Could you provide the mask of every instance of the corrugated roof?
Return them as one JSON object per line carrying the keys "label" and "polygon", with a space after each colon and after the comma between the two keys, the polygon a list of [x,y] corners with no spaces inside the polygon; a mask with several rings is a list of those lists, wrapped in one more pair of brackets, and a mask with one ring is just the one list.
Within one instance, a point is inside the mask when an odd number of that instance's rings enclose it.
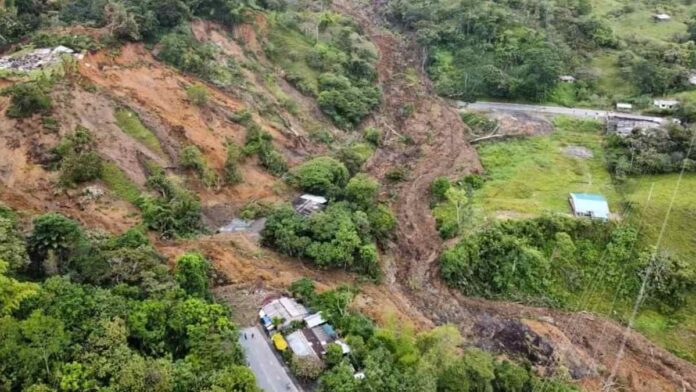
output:
{"label": "corrugated roof", "polygon": [[609,219],[610,212],[607,200],[602,195],[587,193],[571,193],[570,196],[572,206],[576,215],[587,216],[594,218]]}
{"label": "corrugated roof", "polygon": [[304,319],[305,323],[306,323],[308,328],[312,328],[320,325],[325,323],[326,322],[323,318],[320,311],[317,313],[309,316]]}

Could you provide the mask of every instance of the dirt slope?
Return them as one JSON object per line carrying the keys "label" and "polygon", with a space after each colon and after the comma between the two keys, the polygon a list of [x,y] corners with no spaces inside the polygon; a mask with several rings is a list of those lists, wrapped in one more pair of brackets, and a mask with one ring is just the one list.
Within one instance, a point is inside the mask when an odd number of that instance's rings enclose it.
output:
{"label": "dirt slope", "polygon": [[[396,191],[395,207],[399,223],[388,285],[390,291],[409,298],[404,307],[421,314],[436,324],[456,323],[463,333],[478,345],[504,353],[524,356],[548,370],[563,366],[589,390],[601,390],[615,361],[625,330],[620,324],[585,313],[569,313],[508,303],[468,298],[444,286],[440,279],[436,261],[443,244],[436,231],[429,207],[428,193],[431,180],[440,175],[456,176],[481,170],[476,153],[464,139],[465,129],[454,110],[434,95],[422,69],[420,52],[411,44],[380,28],[379,3],[362,6],[354,2],[341,1],[333,4],[335,8],[354,17],[380,50],[379,75],[384,91],[384,104],[370,121],[392,133],[385,149],[376,154],[367,169],[379,177],[396,165],[408,167],[410,175],[406,181],[391,191]],[[627,344],[615,381],[628,390],[650,391],[694,390],[696,386],[696,367],[649,342],[637,333],[629,332]],[[409,137],[414,141],[413,146],[401,147],[397,140]],[[402,109],[408,105],[414,113],[404,118]]]}

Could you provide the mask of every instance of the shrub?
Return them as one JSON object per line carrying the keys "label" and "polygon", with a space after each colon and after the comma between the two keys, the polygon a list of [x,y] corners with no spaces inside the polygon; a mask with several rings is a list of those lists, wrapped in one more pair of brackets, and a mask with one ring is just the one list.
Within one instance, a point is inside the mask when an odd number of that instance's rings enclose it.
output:
{"label": "shrub", "polygon": [[360,173],[352,178],[348,183],[345,189],[345,196],[347,200],[357,204],[364,209],[372,207],[376,202],[377,194],[379,190],[379,183],[373,178],[364,173]]}
{"label": "shrub", "polygon": [[380,91],[375,87],[368,83],[354,85],[349,78],[329,73],[321,75],[319,80],[320,92],[317,100],[320,107],[335,123],[342,127],[349,128],[358,124],[362,119],[366,115],[380,102]]}
{"label": "shrub", "polygon": [[241,172],[239,171],[238,164],[242,154],[241,149],[234,143],[228,140],[227,147],[227,155],[225,165],[223,171],[224,180],[226,184],[232,185],[240,183],[243,179]]}
{"label": "shrub", "polygon": [[71,154],[62,160],[61,164],[60,183],[64,186],[70,186],[99,179],[102,175],[103,161],[101,157],[93,151],[89,151],[81,154]]}
{"label": "shrub", "polygon": [[307,192],[330,196],[334,197],[339,194],[348,181],[349,174],[344,164],[331,157],[318,157],[304,163],[292,170],[293,181],[298,187]]}
{"label": "shrub", "polygon": [[385,177],[390,181],[395,182],[399,182],[404,181],[407,177],[407,173],[408,175],[406,168],[402,167],[397,167],[392,169],[391,169],[386,173]]}
{"label": "shrub", "polygon": [[437,201],[443,201],[446,199],[446,195],[447,191],[451,188],[451,183],[449,179],[445,177],[438,177],[432,182],[431,187],[431,193],[433,197]]}
{"label": "shrub", "polygon": [[363,165],[372,155],[374,151],[371,145],[363,143],[355,143],[341,148],[336,154],[336,158],[345,164],[348,171],[352,174],[359,172]]}
{"label": "shrub", "polygon": [[199,106],[203,106],[207,105],[209,98],[209,93],[206,87],[200,84],[190,86],[186,89],[186,93],[189,101],[195,105]]}
{"label": "shrub", "polygon": [[207,165],[200,150],[196,146],[190,145],[182,149],[180,156],[180,163],[183,168],[195,171],[200,179],[206,187],[213,187],[218,185],[219,180],[217,174],[211,169]]}
{"label": "shrub", "polygon": [[148,179],[148,187],[156,192],[161,196],[157,197],[146,195],[141,196],[137,203],[142,212],[144,224],[150,229],[158,231],[163,238],[187,237],[198,233],[203,230],[200,211],[201,207],[199,201],[195,195],[181,188],[168,179],[160,168],[153,168],[153,172]]}
{"label": "shrub", "polygon": [[181,288],[185,290],[188,295],[206,299],[209,295],[208,288],[208,275],[210,268],[209,262],[201,255],[197,253],[187,253],[179,258],[176,262],[174,273],[175,277]]}
{"label": "shrub", "polygon": [[78,126],[73,133],[68,134],[54,150],[60,161],[60,184],[63,186],[71,186],[81,183],[95,180],[101,177],[103,169],[103,161],[101,157],[93,151],[95,143],[91,132],[84,127]]}
{"label": "shrub", "polygon": [[44,88],[39,83],[33,82],[28,82],[13,86],[4,90],[2,94],[11,96],[10,104],[6,113],[9,118],[26,118],[38,113],[45,113],[51,110],[53,105],[52,100],[46,93]]}
{"label": "shrub", "polygon": [[293,374],[299,378],[307,380],[315,380],[321,375],[324,370],[324,366],[320,359],[313,356],[293,356],[290,363],[290,367],[293,372]]}
{"label": "shrub", "polygon": [[378,128],[372,127],[368,127],[364,130],[363,134],[363,138],[374,146],[377,147],[381,145],[382,132]]}
{"label": "shrub", "polygon": [[288,169],[286,160],[281,154],[276,151],[272,144],[272,136],[268,133],[264,131],[256,124],[251,124],[247,129],[245,146],[242,152],[246,155],[258,154],[260,164],[275,175],[279,176],[285,173]]}
{"label": "shrub", "polygon": [[15,272],[24,269],[27,265],[29,260],[26,249],[24,239],[18,229],[17,231],[16,223],[13,218],[7,217],[0,214],[0,261],[7,262],[10,272]]}

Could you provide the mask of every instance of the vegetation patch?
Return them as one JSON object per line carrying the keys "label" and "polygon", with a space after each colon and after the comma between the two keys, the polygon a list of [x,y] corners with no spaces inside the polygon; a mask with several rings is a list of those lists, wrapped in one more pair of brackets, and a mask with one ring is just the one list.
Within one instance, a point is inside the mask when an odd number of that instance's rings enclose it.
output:
{"label": "vegetation patch", "polygon": [[[21,242],[31,256],[31,264],[24,266],[16,276],[7,268],[7,263],[0,259],[0,283],[3,289],[0,313],[0,355],[2,385],[9,390],[69,390],[80,391],[106,389],[141,392],[156,390],[233,390],[245,392],[257,392],[254,375],[244,364],[244,354],[238,343],[239,332],[230,319],[229,309],[208,299],[209,262],[197,254],[186,254],[177,259],[174,273],[170,272],[164,256],[159,254],[140,229],[133,228],[120,235],[106,235],[85,230],[76,222],[59,214],[51,213],[34,218],[32,232]],[[31,282],[17,276],[31,276]]]}
{"label": "vegetation patch", "polygon": [[[595,122],[575,120],[567,118],[557,118],[555,122],[556,130],[549,136],[538,136],[501,142],[485,143],[477,146],[481,161],[486,171],[487,180],[479,192],[475,193],[475,205],[489,215],[501,211],[509,211],[522,214],[540,214],[546,211],[566,213],[570,211],[568,197],[570,192],[590,192],[603,194],[609,201],[612,210],[620,211],[620,196],[613,185],[611,177],[607,169],[602,146],[601,125]],[[585,159],[566,155],[562,150],[569,146],[580,146],[592,151],[593,157]]]}
{"label": "vegetation patch", "polygon": [[6,115],[11,118],[27,118],[36,114],[49,113],[53,106],[52,98],[47,94],[48,86],[42,82],[27,82],[15,85],[2,91],[2,95],[11,96],[10,105],[6,111]]}
{"label": "vegetation patch", "polygon": [[374,46],[361,35],[351,20],[330,11],[316,12],[289,9],[281,13],[272,14],[269,20],[269,41],[265,48],[268,56],[286,70],[286,79],[304,93],[316,97],[321,109],[339,126],[346,128],[355,127],[380,101],[381,93],[374,83],[377,75],[374,66],[377,56]]}
{"label": "vegetation patch", "polygon": [[147,184],[148,188],[157,194],[157,196],[143,194],[139,199],[137,205],[141,209],[144,223],[149,229],[157,231],[164,238],[190,237],[203,231],[200,202],[196,195],[183,188],[167,177],[161,168],[151,165]]}
{"label": "vegetation patch", "polygon": [[151,130],[144,126],[137,114],[131,110],[124,108],[118,108],[114,114],[117,124],[121,130],[143,144],[145,146],[152,151],[160,155],[164,155],[159,139],[154,134]]}
{"label": "vegetation patch", "polygon": [[[655,253],[642,241],[638,230],[632,226],[556,216],[547,216],[530,220],[515,220],[498,222],[462,240],[454,247],[443,253],[441,260],[441,271],[445,282],[469,295],[519,300],[524,302],[582,310],[589,309],[624,319],[630,316],[635,301],[640,300],[644,310],[654,310],[666,316],[676,313],[688,305],[696,287],[696,269],[691,265],[662,252]],[[639,296],[643,283],[647,289]]]}
{"label": "vegetation patch", "polygon": [[137,205],[141,192],[137,185],[131,181],[125,173],[113,162],[104,162],[102,166],[101,179],[114,194],[120,198],[129,202],[134,205]]}

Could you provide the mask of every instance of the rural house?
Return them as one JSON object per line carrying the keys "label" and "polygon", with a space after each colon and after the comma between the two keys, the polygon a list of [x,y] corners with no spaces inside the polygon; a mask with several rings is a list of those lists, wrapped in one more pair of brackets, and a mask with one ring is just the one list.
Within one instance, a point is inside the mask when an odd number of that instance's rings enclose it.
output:
{"label": "rural house", "polygon": [[673,100],[669,100],[658,99],[654,100],[654,106],[660,109],[672,109],[678,106],[679,105],[679,101]]}
{"label": "rural house", "polygon": [[295,211],[304,216],[309,216],[326,208],[327,203],[327,199],[323,197],[309,194],[305,194],[294,200],[293,205]]}
{"label": "rural house", "polygon": [[573,212],[576,217],[589,217],[595,219],[607,220],[610,216],[610,212],[607,200],[602,195],[587,193],[571,193],[569,199]]}
{"label": "rural house", "polygon": [[626,103],[617,103],[616,106],[616,110],[620,112],[630,112],[633,108],[632,104]]}
{"label": "rural house", "polygon": [[663,13],[653,14],[653,20],[656,22],[666,22],[671,20],[671,16],[667,14]]}

